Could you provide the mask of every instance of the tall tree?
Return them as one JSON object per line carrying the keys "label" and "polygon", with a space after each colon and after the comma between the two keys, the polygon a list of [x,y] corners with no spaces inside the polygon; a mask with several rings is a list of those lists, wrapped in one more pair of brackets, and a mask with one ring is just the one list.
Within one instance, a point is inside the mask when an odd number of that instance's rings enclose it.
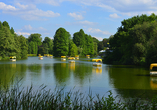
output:
{"label": "tall tree", "polygon": [[31,34],[28,38],[28,42],[31,42],[32,41],[37,43],[37,46],[40,46],[42,44],[41,40],[42,42],[41,34],[35,33],[36,34]]}
{"label": "tall tree", "polygon": [[104,57],[104,62],[109,61],[110,63],[117,62],[115,63],[128,64],[137,64],[137,65],[141,63],[146,56],[147,59],[147,55],[148,51],[147,49],[148,47],[146,46],[148,41],[151,42],[150,39],[152,36],[156,36],[156,26],[155,28],[157,16],[155,14],[151,14],[153,15],[147,16],[148,15],[135,16],[126,20],[124,20],[120,23],[122,23],[122,26],[118,28],[118,30],[116,34],[109,40],[110,44],[110,48],[113,49],[113,52]]}
{"label": "tall tree", "polygon": [[53,54],[53,39],[48,38],[50,37],[45,37],[45,38],[43,42],[43,46],[46,48],[48,48],[48,52],[46,53]]}
{"label": "tall tree", "polygon": [[[29,47],[28,50],[29,54],[31,51],[31,54],[38,54],[38,47],[42,45],[42,44],[41,40],[42,42],[41,34],[35,33],[36,34],[31,34],[28,38]],[[29,50],[30,49],[32,50]]]}
{"label": "tall tree", "polygon": [[14,36],[11,34],[10,29],[9,30],[7,26],[3,26],[3,30],[0,30],[1,31],[0,34],[1,38],[0,36],[0,53],[1,55],[0,56],[4,56],[3,57],[12,55],[16,55],[17,50],[15,46],[16,44],[15,43]]}
{"label": "tall tree", "polygon": [[75,57],[75,55],[78,55],[78,51],[77,47],[73,41],[71,40],[70,39],[69,50],[69,56],[71,56]]}
{"label": "tall tree", "polygon": [[75,33],[74,33],[73,37],[73,41],[76,45],[78,47],[83,48],[85,44],[85,34],[83,30],[84,29],[80,29],[80,31]]}
{"label": "tall tree", "polygon": [[58,57],[64,55],[64,56],[68,55],[69,51],[69,47],[70,37],[69,31],[68,33],[64,28],[59,28],[56,32],[54,38],[54,43],[53,52],[55,57]]}

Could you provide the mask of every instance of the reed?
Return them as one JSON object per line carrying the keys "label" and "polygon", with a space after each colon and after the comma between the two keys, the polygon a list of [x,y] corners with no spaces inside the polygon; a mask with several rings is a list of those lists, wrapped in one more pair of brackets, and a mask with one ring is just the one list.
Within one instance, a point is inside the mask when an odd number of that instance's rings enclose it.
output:
{"label": "reed", "polygon": [[64,87],[61,88],[57,87],[52,91],[53,90],[46,90],[46,86],[42,85],[36,90],[34,90],[32,86],[28,88],[22,88],[18,83],[11,87],[5,86],[4,88],[0,88],[0,109],[3,110],[30,110],[136,110],[136,109],[140,110],[144,110],[148,109],[151,110],[156,109],[157,105],[157,97],[154,97],[149,103],[143,102],[138,98],[126,101],[125,103],[121,101],[122,100],[116,101],[117,97],[113,97],[112,92],[108,90],[109,94],[108,97],[99,97],[99,93],[95,96],[96,97],[92,96],[92,92],[91,90],[87,96],[79,91],[72,92],[74,91],[70,90],[69,92],[64,92]]}

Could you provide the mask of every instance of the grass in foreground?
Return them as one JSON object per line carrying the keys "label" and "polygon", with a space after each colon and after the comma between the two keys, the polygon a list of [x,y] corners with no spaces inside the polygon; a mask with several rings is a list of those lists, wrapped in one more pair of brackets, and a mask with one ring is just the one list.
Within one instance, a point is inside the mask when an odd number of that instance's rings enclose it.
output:
{"label": "grass in foreground", "polygon": [[45,90],[46,86],[41,85],[38,90],[33,90],[33,86],[27,89],[19,87],[18,84],[9,89],[7,86],[5,89],[0,89],[0,109],[3,110],[29,110],[149,110],[153,110],[157,108],[157,97],[156,97],[151,101],[148,103],[140,101],[140,99],[135,99],[126,101],[126,103],[125,103],[120,100],[117,103],[116,98],[117,97],[113,97],[112,93],[110,90],[108,97],[99,97],[99,95],[96,95],[96,97],[92,97],[91,93],[90,93],[86,96],[78,91],[74,92],[70,91],[68,92],[64,92],[64,88],[58,89],[56,88],[53,92],[50,90]]}

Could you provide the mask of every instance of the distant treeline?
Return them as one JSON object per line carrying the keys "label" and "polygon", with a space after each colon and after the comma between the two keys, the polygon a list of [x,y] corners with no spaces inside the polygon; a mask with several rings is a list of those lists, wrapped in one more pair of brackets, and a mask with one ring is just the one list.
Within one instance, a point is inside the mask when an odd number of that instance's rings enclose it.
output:
{"label": "distant treeline", "polygon": [[143,15],[139,16],[135,16],[133,17],[122,21],[120,26],[117,31],[113,36],[109,38],[110,48],[111,49],[106,52],[106,55],[103,60],[104,63],[115,64],[119,64],[138,65],[148,65],[151,63],[156,63],[157,61],[157,16],[154,14],[149,15],[151,16]]}
{"label": "distant treeline", "polygon": [[10,28],[10,27],[7,21],[1,22],[0,20],[0,58],[3,59],[9,59],[9,56],[16,56],[17,59],[23,59],[27,58],[27,54],[31,54],[36,55],[40,54],[42,55],[47,54],[51,54],[55,56],[55,57],[59,57],[63,55],[66,56],[73,56],[77,55],[84,56],[88,54],[92,56],[98,55],[98,52],[103,49],[107,45],[108,39],[106,39],[106,38],[101,41],[90,35],[85,34],[83,30],[81,28],[80,31],[73,34],[73,39],[70,35],[68,31],[67,31],[63,28],[59,28],[56,32],[54,36],[54,39],[50,39],[49,37],[45,37],[43,41],[42,42],[41,34],[37,33],[32,34],[27,38],[26,38],[22,35],[17,35],[14,31],[13,27]]}

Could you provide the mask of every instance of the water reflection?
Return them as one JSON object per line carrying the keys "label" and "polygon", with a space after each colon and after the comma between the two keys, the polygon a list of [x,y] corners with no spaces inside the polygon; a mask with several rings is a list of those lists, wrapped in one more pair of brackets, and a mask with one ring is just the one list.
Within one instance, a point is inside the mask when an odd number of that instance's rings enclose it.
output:
{"label": "water reflection", "polygon": [[91,66],[88,64],[79,64],[75,66],[75,68],[74,75],[73,75],[76,81],[78,81],[79,84],[82,85],[85,83],[83,82],[88,82],[86,81],[92,77],[92,66]]}
{"label": "water reflection", "polygon": [[121,97],[126,98],[140,97],[143,98],[152,98],[157,92],[157,91],[152,91],[152,89],[155,90],[157,90],[157,79],[151,78],[150,77],[148,74],[149,74],[149,70],[145,69],[146,68],[141,68],[126,66],[125,67],[121,66],[114,66],[109,68],[110,85],[112,85],[112,86]]}
{"label": "water reflection", "polygon": [[107,65],[103,64],[102,67],[95,67],[91,64],[93,64],[90,59],[89,63],[87,58],[83,58],[79,60],[75,61],[75,63],[70,63],[67,61],[63,61],[62,62],[60,58],[55,58],[51,59],[46,57],[45,56],[43,60],[38,60],[38,58],[36,57],[31,57],[26,60],[21,60],[13,63],[11,62],[0,62],[0,74],[1,86],[9,84],[10,80],[13,75],[13,80],[15,83],[15,77],[18,77],[23,78],[22,82],[21,82],[24,86],[28,86],[32,84],[36,86],[43,84],[50,86],[50,87],[58,85],[60,86],[65,85],[69,87],[73,87],[76,86],[82,88],[85,90],[90,86],[92,90],[93,90],[97,93],[101,93],[103,94],[109,90],[115,90],[114,92],[124,98],[131,97],[136,97],[141,95],[145,97],[151,97],[155,94],[157,94],[157,77],[152,77],[148,76],[149,72],[149,70],[142,68],[131,66],[115,66]]}
{"label": "water reflection", "polygon": [[157,90],[157,77],[150,77],[150,86],[152,90]]}
{"label": "water reflection", "polygon": [[102,74],[102,67],[94,67],[93,65],[92,72],[98,74]]}
{"label": "water reflection", "polygon": [[75,71],[75,63],[69,63],[68,65],[70,70]]}
{"label": "water reflection", "polygon": [[42,66],[42,64],[32,64],[28,65],[28,70],[31,72],[37,73],[41,74]]}
{"label": "water reflection", "polygon": [[114,67],[110,67],[109,70],[110,84],[114,86],[114,88],[125,89],[150,89],[149,82],[150,78],[149,80],[149,76],[146,75],[150,72],[149,71],[144,69],[145,68],[138,68],[127,66],[125,66],[125,68],[122,66],[112,66]]}
{"label": "water reflection", "polygon": [[0,86],[3,87],[9,86],[13,83],[14,85],[14,79],[15,81],[16,77],[21,78],[25,77],[25,73],[27,69],[27,66],[25,64],[19,65],[21,64],[12,63],[14,64],[0,64]]}
{"label": "water reflection", "polygon": [[59,84],[64,85],[66,82],[66,80],[67,82],[70,76],[72,74],[69,72],[68,65],[67,63],[55,63],[54,66],[54,75],[55,79]]}

